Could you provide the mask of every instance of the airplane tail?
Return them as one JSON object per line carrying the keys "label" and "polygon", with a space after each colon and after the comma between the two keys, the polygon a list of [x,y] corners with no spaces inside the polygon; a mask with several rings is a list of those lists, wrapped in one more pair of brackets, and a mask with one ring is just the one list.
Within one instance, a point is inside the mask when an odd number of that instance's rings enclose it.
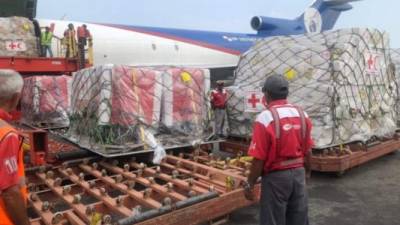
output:
{"label": "airplane tail", "polygon": [[308,33],[325,31],[333,28],[339,17],[342,12],[350,10],[353,8],[350,2],[361,1],[359,0],[315,0],[311,6],[307,8],[303,14],[294,20],[261,16],[256,16],[252,18],[251,23],[252,28],[258,32],[258,34],[266,36],[285,35],[290,35]]}
{"label": "airplane tail", "polygon": [[354,2],[360,0],[317,0],[297,19],[303,21],[306,31],[311,32],[318,32],[326,30],[332,29],[337,21],[341,13],[350,10],[354,7],[349,3]]}

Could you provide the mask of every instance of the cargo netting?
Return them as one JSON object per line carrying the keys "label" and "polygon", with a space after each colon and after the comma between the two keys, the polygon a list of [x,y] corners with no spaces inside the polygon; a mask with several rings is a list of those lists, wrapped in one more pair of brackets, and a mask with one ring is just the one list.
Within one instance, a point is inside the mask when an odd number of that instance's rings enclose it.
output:
{"label": "cargo netting", "polygon": [[[396,79],[398,85],[400,85],[400,49],[391,49],[391,51],[390,51],[392,63],[390,69],[394,72]],[[396,109],[398,116],[397,124],[400,126],[400,97],[399,97],[396,105]],[[398,93],[399,94],[400,94],[399,89],[397,89]]]}
{"label": "cargo netting", "polygon": [[70,89],[71,87],[72,77],[64,75],[62,76],[33,76],[24,78],[24,86],[22,92],[21,102],[22,116],[22,121],[26,124],[36,127],[45,128],[60,128],[69,126],[70,96],[71,94]]}
{"label": "cargo netting", "polygon": [[0,18],[0,56],[16,56],[37,57],[39,56],[38,39],[35,35],[33,23],[29,19],[20,17],[9,17],[7,18]]}
{"label": "cargo netting", "polygon": [[290,82],[289,102],[302,107],[312,119],[313,125],[312,135],[315,141],[316,148],[323,148],[358,141],[364,142],[376,137],[383,138],[390,138],[395,134],[397,117],[396,104],[398,99],[396,79],[393,70],[389,69],[391,63],[390,56],[388,34],[374,29],[353,28],[294,36],[281,36],[268,38],[257,42],[253,47],[242,56],[235,74],[234,85],[228,89],[231,94],[228,104],[228,116],[230,128],[230,135],[235,136],[247,137],[251,136],[253,122],[256,115],[265,108],[265,101],[261,92],[262,86],[267,77],[274,74],[282,75]]}
{"label": "cargo netting", "polygon": [[106,156],[130,154],[133,152],[150,151],[160,146],[167,148],[190,144],[194,141],[205,140],[210,134],[210,128],[208,94],[210,87],[210,78],[209,71],[204,69],[174,68],[144,68],[114,65],[105,65],[82,70],[75,74],[73,78],[71,92],[71,104],[70,127],[65,137],[85,148]]}

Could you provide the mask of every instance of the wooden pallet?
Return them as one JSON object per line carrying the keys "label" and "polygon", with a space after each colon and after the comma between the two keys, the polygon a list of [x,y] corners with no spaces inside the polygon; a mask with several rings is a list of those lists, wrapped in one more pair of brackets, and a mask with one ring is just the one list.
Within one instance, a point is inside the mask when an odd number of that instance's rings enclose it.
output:
{"label": "wooden pallet", "polygon": [[320,154],[314,154],[311,159],[311,168],[313,171],[328,172],[334,172],[340,175],[346,171],[352,168],[366,163],[370,161],[388,154],[396,151],[400,149],[400,140],[396,139],[386,140],[387,141],[375,142],[372,146],[364,145],[351,145],[345,146],[350,149],[351,153],[339,156],[332,156]]}
{"label": "wooden pallet", "polygon": [[[313,171],[326,172],[334,172],[341,176],[346,171],[352,168],[363,164],[393,152],[400,150],[400,140],[396,136],[392,139],[378,141],[368,144],[355,143],[342,146],[341,147],[337,146],[326,150],[329,152],[333,152],[333,154],[323,154],[324,149],[314,150],[311,159],[311,168]],[[220,149],[223,151],[234,154],[246,154],[250,142],[244,139],[239,141],[238,139],[232,140],[228,140],[224,143],[220,143]],[[337,153],[339,148],[348,149],[349,152]]]}

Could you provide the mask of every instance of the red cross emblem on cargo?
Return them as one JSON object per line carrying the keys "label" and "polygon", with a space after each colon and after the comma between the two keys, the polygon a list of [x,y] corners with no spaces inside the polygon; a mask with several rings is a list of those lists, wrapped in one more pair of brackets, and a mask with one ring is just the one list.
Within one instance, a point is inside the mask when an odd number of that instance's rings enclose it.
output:
{"label": "red cross emblem on cargo", "polygon": [[254,91],[250,91],[245,94],[244,99],[245,107],[245,111],[252,112],[259,112],[265,109],[266,103],[263,93]]}
{"label": "red cross emblem on cargo", "polygon": [[13,40],[9,40],[11,41],[6,41],[6,49],[9,51],[26,51],[26,46],[24,42],[22,41],[16,40],[18,41]]}
{"label": "red cross emblem on cargo", "polygon": [[368,60],[368,69],[371,70],[376,70],[376,57],[377,59],[376,55],[374,58],[372,54],[371,54]]}
{"label": "red cross emblem on cargo", "polygon": [[248,100],[248,104],[249,102],[252,106],[252,108],[256,108],[258,102],[259,104],[260,100],[261,99],[257,98],[256,94],[252,93],[254,94],[251,94],[251,98],[249,99]]}
{"label": "red cross emblem on cargo", "polygon": [[19,46],[19,45],[14,42],[12,42],[9,44],[9,48],[14,49]]}
{"label": "red cross emblem on cargo", "polygon": [[364,59],[365,57],[366,72],[370,74],[376,74],[379,72],[380,68],[379,61],[380,57],[380,53],[368,52],[366,54],[365,52]]}

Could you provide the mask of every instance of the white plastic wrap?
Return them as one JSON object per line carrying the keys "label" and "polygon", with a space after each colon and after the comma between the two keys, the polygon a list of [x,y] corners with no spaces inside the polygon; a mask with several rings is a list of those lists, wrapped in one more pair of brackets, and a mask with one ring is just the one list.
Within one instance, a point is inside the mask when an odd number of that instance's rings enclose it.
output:
{"label": "white plastic wrap", "polygon": [[170,68],[171,67],[161,68],[135,67],[115,65],[105,65],[82,70],[74,75],[72,86],[71,115],[71,124],[67,136],[70,140],[84,147],[105,155],[126,154],[151,150],[155,153],[154,162],[159,162],[165,155],[165,148],[188,145],[195,139],[202,139],[207,136],[208,118],[208,104],[207,94],[209,90],[210,82],[208,70],[200,69]]}
{"label": "white plastic wrap", "polygon": [[373,29],[354,28],[323,32],[324,33],[282,37],[273,37],[260,41],[256,45],[243,55],[239,63],[233,87],[228,90],[232,95],[228,102],[228,114],[231,135],[238,136],[251,136],[252,122],[257,112],[263,109],[261,88],[266,78],[273,74],[279,74],[286,77],[290,84],[289,101],[304,108],[312,119],[314,128],[312,133],[317,148],[355,141],[366,141],[374,136],[383,137],[389,137],[393,135],[396,129],[395,123],[396,117],[395,107],[397,98],[396,81],[388,70],[389,64],[389,39],[386,33]]}
{"label": "white plastic wrap", "polygon": [[64,75],[62,76],[33,76],[25,78],[21,101],[22,117],[23,122],[34,126],[50,128],[61,127],[67,127],[69,123],[70,101],[72,77]]}
{"label": "white plastic wrap", "polygon": [[33,23],[29,19],[20,17],[10,17],[6,18],[0,18],[0,56],[24,56],[35,57],[39,56],[38,39],[35,35],[34,30]]}

